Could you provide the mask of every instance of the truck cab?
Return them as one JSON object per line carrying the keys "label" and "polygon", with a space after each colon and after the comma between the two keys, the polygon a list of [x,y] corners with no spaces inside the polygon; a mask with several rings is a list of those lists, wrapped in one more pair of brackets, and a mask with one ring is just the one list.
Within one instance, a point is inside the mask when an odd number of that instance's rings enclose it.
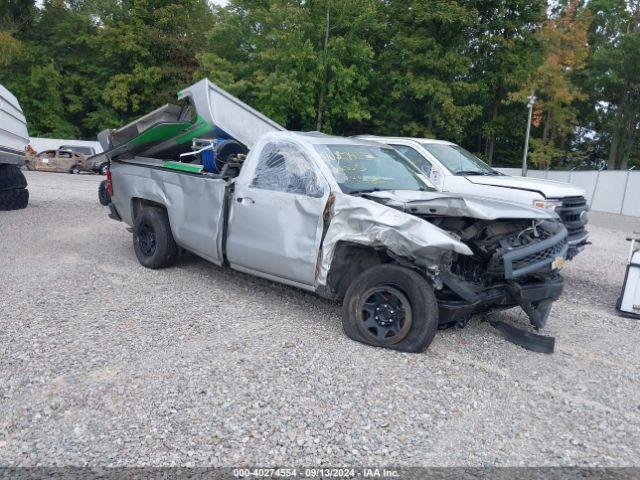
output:
{"label": "truck cab", "polygon": [[358,138],[381,142],[393,147],[412,161],[431,181],[440,191],[468,195],[480,196],[517,203],[554,212],[560,217],[569,233],[569,244],[568,257],[572,258],[585,248],[588,243],[588,233],[585,227],[588,221],[588,208],[585,198],[585,192],[580,188],[567,183],[517,176],[510,176],[496,171],[476,156],[454,143],[442,140],[404,137],[382,137],[365,135]]}

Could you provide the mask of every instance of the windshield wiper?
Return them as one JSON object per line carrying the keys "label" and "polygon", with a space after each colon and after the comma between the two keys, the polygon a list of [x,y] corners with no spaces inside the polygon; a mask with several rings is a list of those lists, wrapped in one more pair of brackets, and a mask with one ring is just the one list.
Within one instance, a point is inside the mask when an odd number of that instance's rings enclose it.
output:
{"label": "windshield wiper", "polygon": [[350,194],[354,194],[356,195],[369,193],[381,191],[381,189],[376,187],[368,189],[363,189],[353,190],[347,193]]}
{"label": "windshield wiper", "polygon": [[479,175],[483,176],[488,174],[488,173],[480,171],[464,170],[463,171],[459,171],[454,174],[457,175],[470,175],[468,176],[475,175]]}

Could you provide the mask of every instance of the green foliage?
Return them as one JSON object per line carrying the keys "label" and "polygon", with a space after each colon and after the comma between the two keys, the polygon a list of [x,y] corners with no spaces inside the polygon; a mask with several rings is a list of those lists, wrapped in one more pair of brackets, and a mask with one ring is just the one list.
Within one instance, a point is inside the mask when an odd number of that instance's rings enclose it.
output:
{"label": "green foliage", "polygon": [[471,39],[467,53],[473,60],[471,74],[473,79],[479,86],[477,101],[482,107],[482,113],[472,125],[472,129],[476,134],[476,138],[465,137],[469,147],[481,150],[487,162],[491,163],[495,157],[501,164],[517,163],[521,161],[521,156],[514,147],[521,144],[525,129],[526,117],[521,104],[512,102],[509,98],[509,93],[520,89],[530,76],[532,68],[542,62],[542,48],[537,38],[536,31],[545,19],[546,2],[542,0],[479,0],[472,3],[478,12],[478,17],[467,34]]}
{"label": "green foliage", "polygon": [[376,80],[377,93],[375,114],[372,123],[374,128],[382,133],[429,137],[436,136],[445,136],[453,140],[460,140],[465,129],[481,112],[481,106],[476,103],[476,97],[480,87],[478,83],[469,78],[471,60],[466,51],[469,39],[464,32],[472,27],[477,18],[477,11],[465,2],[429,0],[389,0],[383,12],[382,20],[388,27],[378,46],[377,71],[380,75]]}
{"label": "green foliage", "polygon": [[[9,49],[6,33],[0,34],[0,62],[9,57],[5,52],[12,51],[10,64],[0,71],[0,81],[18,97],[29,123],[29,130],[32,135],[59,135],[93,138],[99,130],[120,125],[166,102],[174,100],[179,89],[191,83],[198,64],[194,52],[202,49],[206,32],[213,18],[207,0],[185,0],[178,2],[167,0],[95,0],[81,1],[45,0],[40,9],[34,8],[30,19],[17,18],[15,13],[4,15],[6,32],[10,32],[27,23],[33,27],[21,33],[20,54],[15,54],[15,48]],[[50,77],[44,79],[45,70]]]}
{"label": "green foliage", "polygon": [[497,165],[517,165],[521,160],[527,111],[523,101],[533,90],[537,94],[530,158],[538,166],[556,165],[568,157],[588,160],[592,164],[606,156],[611,167],[624,167],[638,160],[640,132],[640,2],[636,0],[444,0],[232,0],[223,8],[204,0],[43,0],[13,0],[0,3],[0,82],[20,98],[32,135],[93,138],[99,130],[119,126],[175,98],[178,90],[205,76],[288,128],[342,134],[370,133],[435,137],[457,141]]}
{"label": "green foliage", "polygon": [[551,166],[552,162],[559,159],[563,154],[564,152],[554,146],[553,142],[549,142],[545,143],[541,138],[532,138],[530,142],[530,148],[529,159],[533,166],[537,168],[545,169]]}
{"label": "green foliage", "polygon": [[6,31],[0,31],[0,68],[9,66],[14,60],[21,51],[21,44],[10,32]]}
{"label": "green foliage", "polygon": [[[208,77],[277,121],[291,128],[308,130],[317,128],[319,120],[325,131],[339,131],[357,122],[370,118],[367,96],[373,53],[365,35],[375,21],[376,3],[368,0],[320,1],[303,2],[290,0],[275,0],[271,2],[258,2],[250,0],[235,0],[226,9],[218,11],[217,20],[209,34],[205,50],[197,57],[201,64],[198,74]],[[327,25],[327,11],[329,15],[329,29],[325,48],[325,36]]]}
{"label": "green foliage", "polygon": [[593,0],[590,4],[590,9],[595,13],[595,22],[589,35],[594,49],[589,62],[587,77],[585,83],[590,90],[590,98],[598,128],[606,134],[601,137],[609,150],[608,161],[609,168],[627,168],[630,163],[637,163],[640,159],[636,145],[640,139],[640,51],[640,2],[635,1],[629,4],[621,0]]}

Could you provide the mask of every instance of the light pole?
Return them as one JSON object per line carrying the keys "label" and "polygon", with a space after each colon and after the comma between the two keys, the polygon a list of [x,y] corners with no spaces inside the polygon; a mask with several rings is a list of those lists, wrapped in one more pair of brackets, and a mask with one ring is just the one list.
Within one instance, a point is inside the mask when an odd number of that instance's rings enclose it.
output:
{"label": "light pole", "polygon": [[524,151],[523,155],[522,170],[522,176],[526,176],[528,168],[527,165],[527,159],[529,142],[530,132],[532,117],[532,112],[536,99],[535,95],[532,92],[532,95],[528,97],[528,118],[526,131]]}

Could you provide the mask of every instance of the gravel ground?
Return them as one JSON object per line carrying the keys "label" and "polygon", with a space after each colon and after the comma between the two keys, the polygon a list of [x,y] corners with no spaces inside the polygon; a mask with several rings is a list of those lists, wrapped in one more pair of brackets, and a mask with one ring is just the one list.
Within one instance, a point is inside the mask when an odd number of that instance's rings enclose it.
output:
{"label": "gravel ground", "polygon": [[[474,319],[467,329],[441,331],[426,354],[407,354],[372,348],[350,341],[341,333],[339,305],[301,291],[220,268],[191,256],[169,270],[151,271],[138,265],[126,227],[109,219],[97,200],[98,177],[27,172],[32,201],[26,210],[0,214],[0,465],[169,465],[200,466],[349,464],[411,466],[561,465],[640,466],[640,322],[616,316],[613,308],[621,287],[627,252],[626,233],[640,229],[639,220],[592,214],[592,246],[566,268],[567,289],[555,308],[545,333],[558,337],[555,355],[531,353],[503,340],[489,326]],[[518,309],[500,315],[519,321]]]}

